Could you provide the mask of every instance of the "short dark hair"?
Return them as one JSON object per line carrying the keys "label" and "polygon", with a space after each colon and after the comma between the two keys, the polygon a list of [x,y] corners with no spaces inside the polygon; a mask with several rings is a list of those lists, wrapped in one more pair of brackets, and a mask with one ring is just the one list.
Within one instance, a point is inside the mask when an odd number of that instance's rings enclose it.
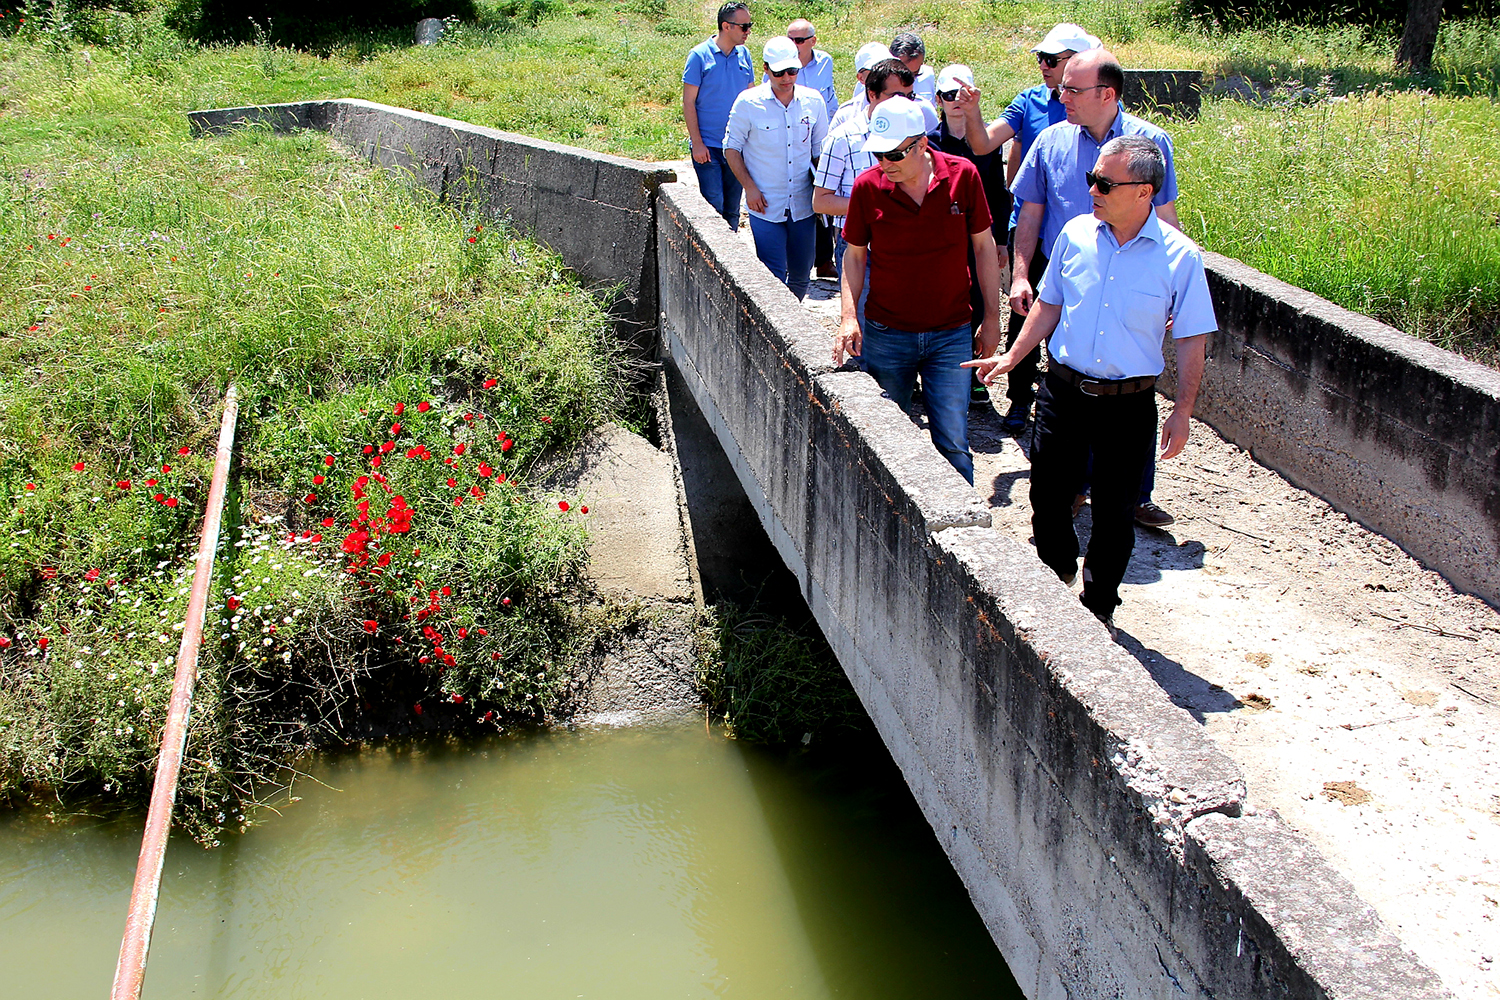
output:
{"label": "short dark hair", "polygon": [[1127,170],[1131,181],[1149,182],[1154,196],[1161,191],[1165,178],[1165,157],[1158,145],[1151,139],[1143,135],[1133,134],[1119,136],[1106,142],[1100,150],[1100,157],[1124,154],[1127,158]]}
{"label": "short dark hair", "polygon": [[717,17],[717,24],[719,27],[728,22],[735,12],[742,10],[748,12],[748,5],[742,0],[731,0],[722,5],[718,10]]}
{"label": "short dark hair", "polygon": [[1096,83],[1114,89],[1117,101],[1122,97],[1124,86],[1124,76],[1122,68],[1118,62],[1111,58],[1105,58],[1098,62]]}
{"label": "short dark hair", "polygon": [[920,36],[910,32],[904,32],[895,36],[889,48],[893,56],[900,59],[909,58],[920,55],[925,56],[925,45]]}
{"label": "short dark hair", "polygon": [[908,86],[913,86],[915,77],[900,59],[894,57],[877,62],[868,70],[865,83],[868,94],[876,98],[883,96],[889,78],[893,76]]}

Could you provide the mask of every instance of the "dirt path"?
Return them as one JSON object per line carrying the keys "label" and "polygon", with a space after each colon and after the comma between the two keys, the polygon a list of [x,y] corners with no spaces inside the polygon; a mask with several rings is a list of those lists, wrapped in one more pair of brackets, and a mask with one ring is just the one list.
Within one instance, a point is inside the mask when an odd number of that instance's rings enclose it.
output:
{"label": "dirt path", "polygon": [[[1168,531],[1140,530],[1116,619],[1120,642],[1243,768],[1256,806],[1272,808],[1319,847],[1395,930],[1461,997],[1500,998],[1500,638],[1500,612],[1454,589],[1390,542],[1285,481],[1196,421],[1185,454],[1159,466],[1155,500],[1179,519]],[[1003,433],[992,407],[970,418],[978,488],[990,499],[997,530],[1030,541],[1029,464],[1020,442]],[[833,282],[819,281],[805,305],[833,329],[838,311]],[[1086,505],[1077,520],[1085,545],[1091,519]]]}

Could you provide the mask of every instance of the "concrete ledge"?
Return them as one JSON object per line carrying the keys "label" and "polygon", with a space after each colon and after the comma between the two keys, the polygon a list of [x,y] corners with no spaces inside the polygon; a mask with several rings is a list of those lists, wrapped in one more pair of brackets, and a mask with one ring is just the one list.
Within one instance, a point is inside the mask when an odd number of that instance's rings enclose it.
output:
{"label": "concrete ledge", "polygon": [[1346,514],[1392,539],[1464,590],[1500,605],[1500,374],[1219,255],[1207,254],[1210,285],[1221,328],[1214,336],[1196,415],[1302,488],[1315,492]]}
{"label": "concrete ledge", "polygon": [[440,117],[358,100],[344,99],[189,112],[189,123],[198,134],[214,135],[255,124],[281,131],[304,128],[326,131],[371,163],[409,172],[421,185],[463,207],[472,207],[498,218],[508,218],[530,236],[559,254],[589,284],[619,288],[612,310],[622,322],[622,332],[645,351],[654,332],[657,314],[653,206],[655,187],[676,180],[673,170]]}

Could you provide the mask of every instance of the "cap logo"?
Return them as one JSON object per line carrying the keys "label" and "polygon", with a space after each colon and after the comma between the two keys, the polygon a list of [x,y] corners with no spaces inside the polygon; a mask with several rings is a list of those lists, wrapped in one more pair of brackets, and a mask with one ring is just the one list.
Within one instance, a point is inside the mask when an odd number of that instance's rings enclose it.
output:
{"label": "cap logo", "polygon": [[882,116],[876,116],[873,120],[871,126],[872,131],[879,133],[884,133],[889,130],[891,123],[888,117]]}

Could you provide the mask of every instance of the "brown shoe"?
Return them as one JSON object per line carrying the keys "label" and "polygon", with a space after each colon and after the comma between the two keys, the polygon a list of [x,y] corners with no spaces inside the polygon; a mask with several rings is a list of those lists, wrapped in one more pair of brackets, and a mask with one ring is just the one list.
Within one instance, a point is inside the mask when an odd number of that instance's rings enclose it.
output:
{"label": "brown shoe", "polygon": [[1134,516],[1135,522],[1140,526],[1152,529],[1162,529],[1175,523],[1175,517],[1154,503],[1148,502],[1137,507]]}
{"label": "brown shoe", "polygon": [[836,279],[840,276],[833,263],[825,263],[817,265],[816,272],[816,277],[826,279]]}

